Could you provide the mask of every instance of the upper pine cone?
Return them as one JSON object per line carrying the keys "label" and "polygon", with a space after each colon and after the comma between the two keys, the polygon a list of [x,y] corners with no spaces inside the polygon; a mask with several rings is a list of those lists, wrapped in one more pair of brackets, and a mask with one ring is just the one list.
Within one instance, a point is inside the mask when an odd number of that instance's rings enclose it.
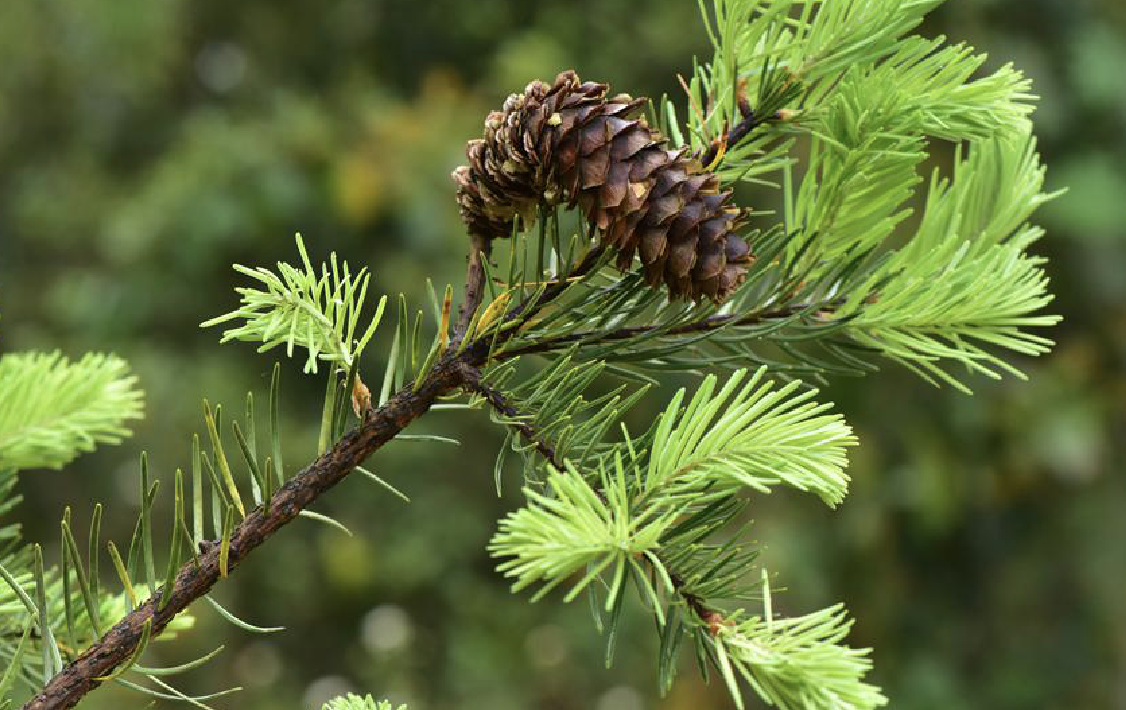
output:
{"label": "upper pine cone", "polygon": [[718,179],[684,151],[666,151],[664,137],[642,118],[628,118],[647,101],[622,94],[607,99],[607,84],[580,81],[574,71],[564,71],[551,86],[537,80],[529,84],[522,94],[510,94],[500,112],[491,112],[485,121],[485,138],[468,142],[468,164],[453,171],[461,215],[471,232],[487,239],[510,235],[517,212],[530,219],[538,203],[579,205],[589,221],[600,229],[603,243],[618,249],[617,267],[629,271],[635,252],[639,250],[646,280],[654,287],[663,280],[672,295],[698,300],[707,297],[718,303],[730,296],[746,278],[747,266],[755,260],[747,243],[733,232],[741,223],[742,210],[729,204],[730,191],[721,191]]}

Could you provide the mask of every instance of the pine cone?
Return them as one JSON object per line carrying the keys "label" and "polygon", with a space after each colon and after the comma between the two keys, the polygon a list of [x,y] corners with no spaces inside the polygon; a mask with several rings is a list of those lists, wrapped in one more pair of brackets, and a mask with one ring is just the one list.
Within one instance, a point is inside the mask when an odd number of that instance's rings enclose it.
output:
{"label": "pine cone", "polygon": [[719,304],[745,281],[747,268],[754,260],[747,243],[734,232],[742,224],[742,211],[729,203],[730,191],[720,191],[719,181],[684,150],[666,151],[664,138],[642,118],[628,118],[647,101],[622,94],[607,99],[607,85],[581,81],[573,71],[564,71],[551,86],[537,80],[530,83],[522,94],[510,94],[501,111],[487,115],[484,138],[468,142],[468,164],[453,171],[461,215],[471,232],[487,240],[510,236],[517,213],[529,224],[538,205],[577,204],[590,222],[599,228],[603,244],[618,250],[617,267],[625,272],[631,269],[634,255],[639,251],[645,278],[653,287],[664,281],[673,296],[700,300],[706,296]]}

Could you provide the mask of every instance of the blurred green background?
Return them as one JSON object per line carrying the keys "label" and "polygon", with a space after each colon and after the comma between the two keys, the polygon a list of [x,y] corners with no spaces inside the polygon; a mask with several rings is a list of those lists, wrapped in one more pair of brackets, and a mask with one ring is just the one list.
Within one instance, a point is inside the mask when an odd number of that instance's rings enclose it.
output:
{"label": "blurred green background", "polygon": [[[315,259],[332,250],[374,271],[376,288],[422,302],[425,279],[459,282],[465,246],[448,176],[489,109],[533,78],[549,79],[565,67],[635,94],[678,93],[675,75],[709,53],[694,3],[687,0],[493,0],[483,4],[452,0],[147,0],[4,0],[0,19],[0,349],[114,350],[132,362],[147,393],[147,417],[129,443],[85,457],[65,471],[26,474],[21,515],[31,539],[54,540],[63,505],[75,504],[80,528],[94,499],[107,502],[109,531],[121,541],[135,512],[136,457],[144,447],[163,476],[186,464],[191,431],[200,431],[200,397],[238,407],[247,388],[263,393],[273,360],[196,325],[234,306],[232,262],[261,265],[293,257],[293,232],[303,232]],[[950,0],[923,28],[988,50],[993,67],[1012,60],[1032,77],[1042,101],[1035,118],[1051,187],[1071,190],[1040,213],[1061,324],[1054,354],[1023,366],[1031,380],[973,381],[976,397],[935,389],[891,365],[867,379],[834,383],[828,391],[862,438],[851,468],[854,493],[836,513],[809,497],[777,493],[752,507],[766,562],[786,586],[775,606],[795,614],[844,600],[858,619],[850,643],[874,647],[875,674],[897,708],[1126,708],[1126,481],[1123,477],[1126,381],[1126,4],[1119,0]],[[361,480],[348,480],[318,508],[346,522],[355,537],[303,520],[270,542],[216,596],[254,623],[287,625],[284,635],[248,637],[199,607],[199,628],[180,643],[159,644],[148,664],[182,662],[223,642],[224,655],[179,682],[190,693],[241,685],[246,691],[219,706],[249,709],[309,707],[349,687],[411,703],[411,708],[676,710],[731,707],[720,687],[704,688],[689,662],[669,699],[656,698],[653,623],[636,609],[610,671],[584,605],[511,597],[484,550],[497,518],[519,502],[514,477],[500,500],[492,487],[492,457],[502,438],[481,413],[437,412],[419,430],[459,436],[461,448],[397,442],[374,456],[371,465],[413,498],[408,506]],[[311,459],[322,386],[289,361],[283,374],[287,463]],[[83,708],[143,707],[147,698],[110,687],[91,694]],[[642,405],[656,411],[665,392]]]}

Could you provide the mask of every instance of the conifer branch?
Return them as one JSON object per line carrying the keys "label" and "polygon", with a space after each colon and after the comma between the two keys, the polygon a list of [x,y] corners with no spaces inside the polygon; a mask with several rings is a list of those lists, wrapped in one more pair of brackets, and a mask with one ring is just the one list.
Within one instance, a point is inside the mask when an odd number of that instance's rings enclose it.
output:
{"label": "conifer branch", "polygon": [[[148,601],[122,618],[98,640],[51,678],[38,695],[23,706],[23,710],[64,710],[75,706],[84,696],[111,676],[114,670],[131,659],[140,643],[163,632],[178,614],[206,594],[223,576],[340,481],[372,454],[427,411],[439,397],[463,387],[483,393],[491,404],[515,413],[500,394],[480,382],[480,368],[489,358],[488,341],[483,337],[459,354],[453,348],[439,360],[417,387],[406,386],[378,409],[367,409],[361,425],[341,438],[333,447],[280,488],[270,501],[268,515],[262,505],[250,512],[233,530],[226,547],[217,541],[203,541],[198,558],[185,563],[176,575],[169,594],[154,593]],[[508,316],[530,318],[567,288],[562,281]],[[601,249],[593,248],[575,270],[587,272],[599,262]],[[555,462],[554,450],[542,441],[536,441],[538,451]],[[478,277],[472,267],[466,284]]]}
{"label": "conifer branch", "polygon": [[[463,302],[450,331],[451,286],[441,302],[432,294],[438,331],[428,352],[400,294],[398,323],[377,409],[358,375],[359,357],[381,319],[386,296],[365,328],[358,330],[369,274],[312,265],[299,239],[302,266],[239,270],[261,284],[240,290],[242,307],[207,324],[244,321],[223,337],[307,350],[306,370],[332,362],[318,458],[275,492],[252,477],[257,507],[236,526],[228,515],[216,542],[195,534],[201,552],[178,567],[179,537],[174,536],[166,588],[130,613],[63,669],[39,584],[45,675],[59,671],[24,710],[72,708],[91,689],[129,669],[153,638],[243,559],[445,395],[465,390],[479,396],[524,440],[525,472],[543,457],[552,467],[543,486],[527,486],[528,505],[504,519],[489,548],[516,589],[537,585],[536,599],[566,583],[570,601],[598,578],[609,579],[606,611],[619,615],[626,586],[634,583],[662,627],[661,687],[668,688],[685,619],[742,709],[741,681],[779,708],[875,708],[887,701],[861,678],[871,668],[867,650],[842,645],[850,623],[839,606],[791,619],[774,619],[766,584],[762,616],[710,606],[708,600],[736,600],[755,557],[737,537],[716,544],[714,535],[738,523],[743,490],[766,492],[778,484],[809,490],[835,506],[846,493],[844,448],[856,442],[842,419],[792,384],[775,391],[741,368],[719,392],[709,376],[688,403],[682,390],[648,433],[608,446],[602,438],[640,395],[612,392],[587,401],[581,394],[615,358],[639,367],[700,369],[744,359],[763,361],[747,343],[760,338],[821,374],[836,365],[801,353],[791,342],[821,340],[830,356],[864,365],[827,339],[831,331],[915,369],[926,378],[959,384],[944,368],[950,362],[990,376],[1009,368],[990,348],[1035,355],[1046,351],[1051,341],[1025,331],[1057,322],[1037,312],[1050,301],[1039,259],[1024,252],[1040,232],[1026,221],[1042,201],[1042,172],[1029,135],[1029,83],[1010,67],[971,82],[985,57],[907,35],[940,0],[844,0],[833,2],[715,0],[707,27],[716,54],[684,83],[693,112],[683,125],[666,99],[650,119],[630,117],[644,103],[564,72],[552,87],[535,81],[487,118],[484,139],[470,142],[467,165],[454,171],[459,207],[471,235]],[[949,180],[933,177],[918,233],[900,249],[889,241],[907,214],[930,137],[970,142]],[[730,203],[734,183],[782,171],[782,221],[744,236],[741,228],[752,213]],[[496,294],[489,256],[492,239],[513,237],[535,212],[541,216],[535,261],[513,248],[504,293]],[[52,462],[63,463],[87,437],[109,441],[117,432],[73,426],[49,439]],[[520,355],[551,353],[555,361],[519,388],[504,386]],[[555,206],[578,208],[586,226],[563,255]],[[587,288],[612,263],[624,276],[605,289]],[[350,390],[360,425],[346,435],[344,393]],[[326,707],[371,710],[374,700],[351,696]],[[795,154],[786,132],[809,135],[809,155]],[[143,531],[148,536],[149,481],[142,465]],[[787,132],[754,129],[802,115]],[[16,459],[0,428],[0,465]],[[245,451],[255,477],[252,430]],[[349,370],[348,388],[337,388],[339,370]],[[654,286],[663,282],[670,297],[662,302]],[[145,547],[151,589],[153,556]],[[487,288],[495,298],[482,312]]]}
{"label": "conifer branch", "polygon": [[258,281],[262,287],[239,287],[242,305],[238,310],[201,323],[202,328],[242,319],[242,325],[225,330],[222,341],[239,340],[262,343],[259,353],[284,344],[290,357],[297,345],[307,350],[306,372],[316,373],[318,360],[338,363],[347,369],[361,354],[380,323],[387,298],[381,299],[366,328],[358,332],[370,276],[365,267],[353,276],[346,262],[342,269],[334,252],[330,256],[330,264],[321,264],[319,274],[309,259],[302,238],[298,233],[296,242],[303,263],[299,269],[283,262],[277,263],[280,276],[263,267],[252,269],[235,263],[235,270]]}
{"label": "conifer branch", "polygon": [[[515,420],[509,423],[515,429],[529,442],[548,464],[560,472],[564,468],[562,462],[558,460],[554,444],[529,425],[517,420],[519,414],[500,391],[481,382],[479,370],[463,365],[463,387],[480,395],[499,413],[508,419]],[[722,622],[722,615],[707,606],[703,599],[689,591],[687,582],[674,571],[670,571],[669,577],[675,590],[681,597],[686,605],[694,612],[701,622],[711,625]],[[604,504],[608,502],[605,492],[600,488],[594,488],[593,492]]]}
{"label": "conifer branch", "polygon": [[370,694],[362,697],[349,692],[347,695],[336,697],[322,706],[321,710],[408,710],[406,704],[400,705],[396,709],[386,700],[376,701]]}

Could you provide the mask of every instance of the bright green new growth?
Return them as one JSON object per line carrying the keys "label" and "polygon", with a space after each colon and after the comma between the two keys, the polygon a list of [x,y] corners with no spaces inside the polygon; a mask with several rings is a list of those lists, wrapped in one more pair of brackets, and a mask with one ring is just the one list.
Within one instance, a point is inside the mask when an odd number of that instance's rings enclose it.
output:
{"label": "bright green new growth", "polygon": [[92,451],[97,444],[116,444],[129,433],[124,422],[141,417],[143,397],[125,362],[112,355],[88,354],[75,363],[56,352],[12,354],[0,357],[0,472],[37,468],[61,468],[82,453]]}
{"label": "bright green new growth", "polygon": [[322,706],[321,710],[408,710],[407,705],[403,704],[394,709],[391,704],[386,701],[375,701],[370,694],[363,697],[350,693],[348,695],[335,698]]}
{"label": "bright green new growth", "polygon": [[[963,45],[943,46],[943,40],[905,36],[939,0],[806,2],[794,0],[715,0],[710,12],[703,8],[716,53],[711,63],[695,67],[686,132],[674,131],[677,111],[666,97],[656,111],[676,141],[700,150],[740,118],[735,96],[741,81],[750,104],[760,116],[785,108],[787,119],[728,150],[717,171],[727,179],[777,185],[782,191],[781,233],[786,243],[777,257],[769,230],[757,242],[757,251],[772,263],[751,277],[797,289],[802,299],[833,305],[835,330],[821,338],[830,345],[827,359],[796,350],[791,353],[817,371],[863,367],[838,349],[870,348],[915,370],[930,380],[966,389],[949,364],[995,377],[1000,370],[1017,371],[990,351],[1001,348],[1032,356],[1044,352],[1050,341],[1026,330],[1058,323],[1057,316],[1035,314],[1051,300],[1039,260],[1024,253],[1041,232],[1025,221],[1050,195],[1040,194],[1043,178],[1030,134],[1032,103],[1029,81],[1009,65],[973,80],[986,58]],[[923,180],[918,171],[937,139],[958,144],[953,176],[933,175],[920,227],[901,249],[891,245],[913,210],[907,203]],[[771,300],[743,298],[729,306],[735,314]],[[750,287],[744,294],[777,297],[787,289]],[[792,150],[803,142],[809,146],[809,162],[799,163]]]}
{"label": "bright green new growth", "polygon": [[804,616],[786,619],[764,619],[757,616],[718,628],[715,645],[720,671],[739,709],[743,705],[736,678],[741,677],[767,702],[783,710],[804,710],[808,708],[866,708],[884,705],[888,701],[876,687],[858,680],[870,670],[869,649],[851,649],[842,643],[852,624],[839,604]]}
{"label": "bright green new growth", "polygon": [[[940,366],[941,360],[954,360],[971,370],[997,378],[1000,368],[1021,377],[1021,373],[981,346],[997,346],[1027,355],[1045,354],[1052,341],[1028,332],[1024,328],[1052,326],[1060,318],[1036,313],[1051,301],[1041,258],[1027,255],[1025,250],[1043,231],[1025,223],[1031,212],[1050,197],[1039,193],[1044,173],[1028,139],[1000,139],[974,148],[967,159],[957,161],[953,180],[933,178],[920,228],[915,238],[872,273],[854,296],[842,308],[842,314],[855,316],[850,325],[853,337],[912,368],[932,382],[939,378],[963,390],[969,390]],[[878,292],[880,297],[872,303],[863,303],[860,294]]]}
{"label": "bright green new growth", "polygon": [[330,265],[322,264],[319,277],[310,262],[301,236],[297,235],[296,240],[302,261],[302,269],[279,262],[277,275],[262,267],[254,269],[235,264],[235,270],[263,283],[265,290],[247,287],[237,289],[242,297],[242,309],[201,323],[203,328],[238,319],[246,320],[243,325],[225,331],[222,341],[239,340],[262,343],[258,352],[263,352],[284,343],[291,358],[296,345],[308,350],[305,372],[317,373],[317,359],[338,363],[346,370],[362,352],[378,326],[387,300],[384,295],[366,329],[356,338],[370,278],[365,267],[352,276],[348,264],[339,265],[335,253],[330,255]]}
{"label": "bright green new growth", "polygon": [[689,497],[699,501],[728,495],[743,487],[767,494],[773,485],[783,484],[819,495],[831,507],[842,502],[849,482],[843,470],[847,463],[844,447],[857,444],[854,435],[839,415],[823,414],[831,405],[811,402],[816,390],[802,390],[801,381],[794,381],[774,392],[772,382],[763,380],[767,370],[759,368],[744,385],[747,370],[736,371],[719,392],[715,392],[716,377],[707,376],[690,402],[680,411],[685,391],[680,389],[658,422],[642,483],[643,492],[668,491],[667,495]]}
{"label": "bright green new growth", "polygon": [[605,570],[613,574],[611,599],[621,586],[630,567],[643,574],[637,558],[646,557],[659,569],[664,570],[653,553],[658,549],[660,539],[687,506],[656,506],[640,513],[631,510],[632,497],[627,487],[625,468],[620,460],[614,461],[614,471],[599,470],[597,489],[588,484],[572,466],[565,472],[553,472],[547,479],[549,490],[547,496],[529,488],[524,491],[531,504],[502,520],[489,548],[495,557],[513,557],[497,566],[497,570],[516,579],[512,591],[518,591],[538,581],[547,582],[533,597],[534,602],[585,566],[589,568],[586,574],[574,584],[565,599],[570,601]]}

